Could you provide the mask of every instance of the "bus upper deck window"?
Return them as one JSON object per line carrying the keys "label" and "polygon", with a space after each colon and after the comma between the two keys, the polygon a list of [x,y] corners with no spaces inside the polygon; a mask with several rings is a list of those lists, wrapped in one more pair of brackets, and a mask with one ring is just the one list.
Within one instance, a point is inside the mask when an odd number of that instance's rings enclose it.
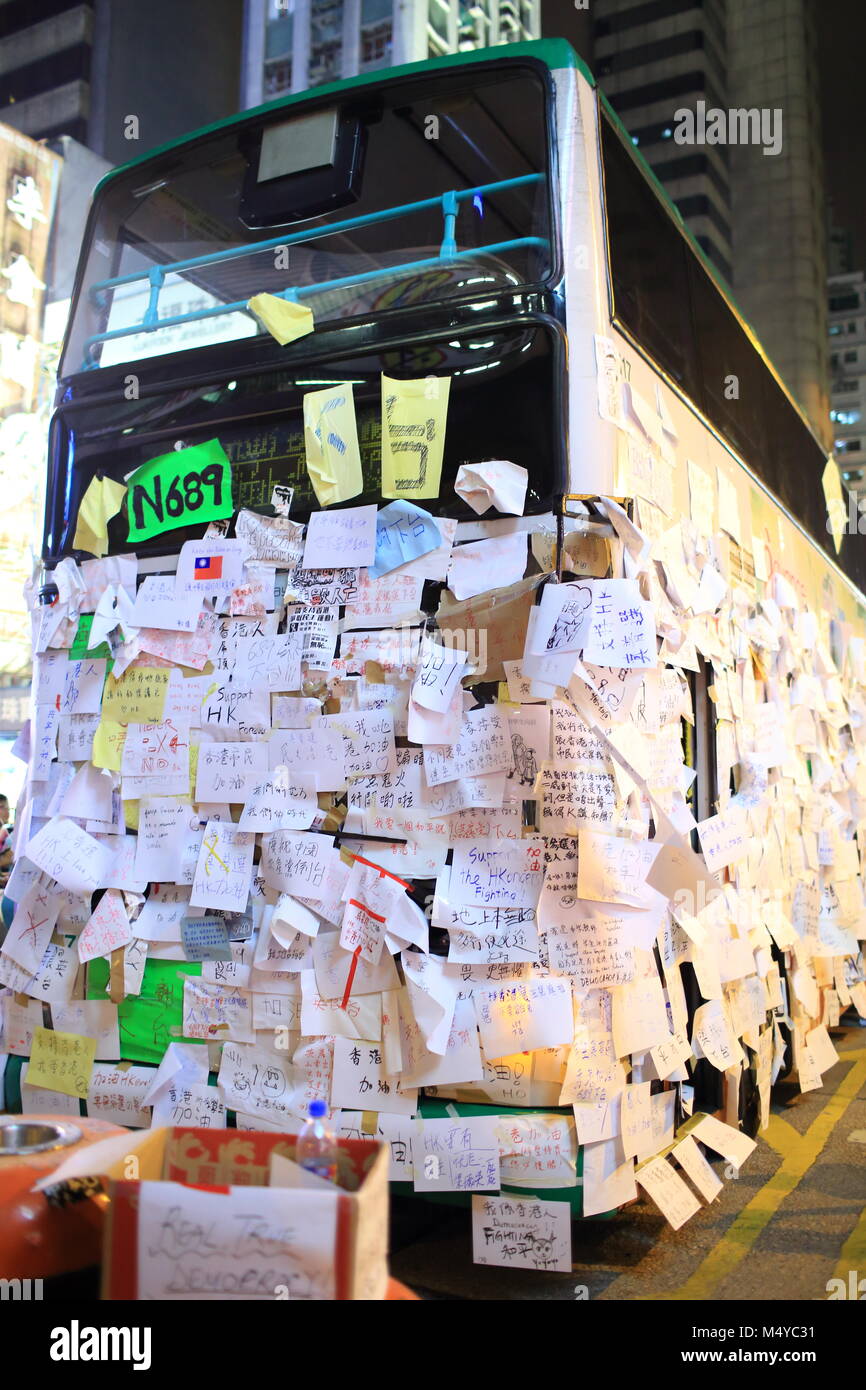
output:
{"label": "bus upper deck window", "polygon": [[109,175],[96,196],[60,376],[258,336],[263,331],[245,306],[252,296],[266,291],[310,306],[316,327],[422,309],[462,297],[468,301],[554,283],[560,259],[555,242],[552,87],[542,68],[511,59],[345,87],[343,95],[284,100]]}

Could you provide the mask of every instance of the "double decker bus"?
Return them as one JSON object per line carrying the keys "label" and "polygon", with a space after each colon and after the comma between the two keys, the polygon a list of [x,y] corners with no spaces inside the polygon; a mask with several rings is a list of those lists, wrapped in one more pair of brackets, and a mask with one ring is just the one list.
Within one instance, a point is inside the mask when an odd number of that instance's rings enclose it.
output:
{"label": "double decker bus", "polygon": [[[62,358],[51,436],[27,794],[10,894],[21,909],[34,885],[55,894],[68,984],[18,949],[14,922],[3,954],[7,1108],[38,1108],[23,1072],[36,1026],[95,1035],[94,1002],[114,1010],[98,1037],[97,1066],[122,1060],[155,1072],[172,1044],[197,1045],[215,1108],[208,1113],[201,1075],[161,1121],[295,1130],[312,1095],[327,1098],[338,1131],[382,1137],[398,1189],[465,1204],[501,1190],[566,1204],[573,1215],[605,1214],[634,1200],[648,1159],[675,1163],[677,1143],[705,1114],[753,1134],[766,1119],[772,1082],[795,1067],[805,1088],[819,1085],[842,1010],[865,1005],[859,842],[864,786],[863,548],[857,536],[833,537],[822,484],[827,455],[731,298],[570,46],[554,39],[443,58],[285,97],[179,140],[109,173],[94,194]],[[272,539],[246,558],[272,565],[265,602],[251,608],[243,587],[211,595],[204,667],[134,620],[139,593],[150,578],[171,577],[189,541],[214,560],[213,529],[195,517],[202,486],[150,502],[150,534],[119,500],[96,550],[81,549],[81,506],[95,484],[128,482],[153,460],[216,442],[230,466],[231,504],[218,521],[226,543],[255,529],[242,515],[306,525],[319,514],[405,503],[433,522],[437,545],[372,579],[347,551],[315,570]],[[222,914],[195,884],[209,827],[242,824],[252,781],[198,792],[206,750],[235,742],[254,767],[274,771],[273,755],[251,751],[341,714],[385,710],[393,730],[386,771],[360,760],[334,785],[320,775],[312,818],[253,831],[248,900]],[[104,728],[160,718],[116,702],[116,672],[106,672],[102,705],[77,704],[59,664],[103,660],[128,673],[169,669],[191,755],[189,782],[148,782],[153,798],[184,803],[183,834],[200,850],[158,879],[137,869],[144,803]],[[351,386],[361,481],[324,507],[310,469],[304,398]],[[265,722],[230,734],[203,713],[215,689],[252,690],[253,643],[319,625],[335,635],[304,646],[300,679],[276,676],[256,652]],[[345,934],[343,879],[361,863],[409,897],[360,964]],[[418,713],[420,645],[462,674],[458,725]],[[43,845],[60,820],[116,855],[92,886]],[[310,314],[305,334],[282,344],[247,305],[262,294]],[[80,950],[105,892],[121,896],[129,932]],[[89,766],[110,780],[114,809],[92,816],[69,788]],[[81,1107],[146,1124],[150,1119],[101,1077]],[[404,382],[431,405],[428,421],[395,425],[388,413]],[[327,836],[329,886],[306,891],[294,854],[317,856]],[[412,454],[404,487],[383,485],[383,454],[398,446]],[[606,601],[613,602],[622,637],[605,661]],[[552,611],[573,617],[537,647],[532,634]],[[223,950],[187,928],[205,913]],[[526,498],[495,488],[500,463]],[[112,641],[89,647],[90,614]],[[489,505],[471,505],[467,466]],[[316,753],[291,765],[315,777]]]}

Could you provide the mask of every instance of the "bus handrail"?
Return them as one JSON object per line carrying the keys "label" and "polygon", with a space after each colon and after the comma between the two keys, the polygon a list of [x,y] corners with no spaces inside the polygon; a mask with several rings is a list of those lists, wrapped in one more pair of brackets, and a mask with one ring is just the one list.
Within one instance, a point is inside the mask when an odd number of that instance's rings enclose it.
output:
{"label": "bus handrail", "polygon": [[[394,266],[383,267],[360,274],[288,289],[277,293],[275,297],[297,301],[300,296],[310,295],[323,291],[375,280],[396,272],[412,272],[441,265],[445,262],[495,254],[525,246],[543,247],[548,244],[545,238],[525,237],[456,252],[444,258],[438,256]],[[97,365],[87,360],[93,348],[100,343],[143,332],[151,332],[228,313],[241,312],[249,313],[245,299],[207,309],[161,318],[149,324],[142,322],[91,336],[84,342],[85,358],[82,371]]]}
{"label": "bus handrail", "polygon": [[85,341],[83,370],[97,365],[91,360],[93,350],[98,344],[141,332],[148,332],[233,312],[248,312],[246,299],[184,314],[158,318],[159,298],[167,276],[342,232],[435,207],[441,207],[444,222],[443,237],[438,256],[399,265],[384,266],[371,271],[304,286],[288,287],[276,296],[289,300],[331,289],[362,283],[399,272],[409,272],[433,267],[452,260],[498,253],[523,247],[545,247],[548,239],[534,236],[513,239],[461,251],[457,247],[454,234],[459,203],[490,193],[544,181],[545,174],[535,173],[463,190],[450,190],[434,198],[397,206],[300,231],[249,246],[234,247],[183,260],[151,266],[144,270],[96,282],[89,290],[91,300],[102,305],[104,291],[140,281],[150,282],[151,290],[147,306],[140,321],[122,328],[92,335]]}

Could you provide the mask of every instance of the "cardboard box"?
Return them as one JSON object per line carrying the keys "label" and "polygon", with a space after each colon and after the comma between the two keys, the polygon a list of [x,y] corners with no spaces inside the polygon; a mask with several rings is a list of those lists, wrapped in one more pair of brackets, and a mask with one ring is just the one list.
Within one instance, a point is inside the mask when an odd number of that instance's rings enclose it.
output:
{"label": "cardboard box", "polygon": [[223,1129],[157,1128],[105,1141],[59,1167],[49,1179],[52,1187],[99,1174],[110,1199],[104,1235],[102,1298],[110,1300],[383,1300],[387,1286],[388,1202],[388,1159],[385,1147],[371,1140],[339,1140],[338,1186],[326,1191],[268,1185],[270,1159],[275,1153],[294,1160],[296,1137],[274,1133]]}

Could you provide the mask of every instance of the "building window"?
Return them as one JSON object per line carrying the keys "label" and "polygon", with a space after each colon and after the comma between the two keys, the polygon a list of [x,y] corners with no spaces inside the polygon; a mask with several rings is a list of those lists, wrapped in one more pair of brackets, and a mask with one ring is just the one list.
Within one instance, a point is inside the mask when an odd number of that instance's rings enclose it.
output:
{"label": "building window", "polygon": [[372,25],[361,30],[361,62],[362,68],[366,66],[387,64],[390,60],[392,44],[392,28],[390,19],[376,27]]}
{"label": "building window", "polygon": [[315,44],[312,49],[309,70],[309,83],[311,87],[339,79],[341,70],[342,41],[333,39]]}
{"label": "building window", "polygon": [[706,34],[699,30],[691,30],[655,42],[646,42],[634,47],[613,52],[598,61],[596,68],[598,78],[603,78],[627,70],[699,50],[707,50],[715,59],[719,67],[723,66],[721,58],[715,51]]}
{"label": "building window", "polygon": [[848,363],[856,362],[858,357],[857,350],[847,350],[844,354],[844,361]]}
{"label": "building window", "polygon": [[0,79],[0,105],[4,106],[36,96],[77,80],[87,80],[90,72],[91,48],[89,42],[81,42],[4,73]]}
{"label": "building window", "polygon": [[830,296],[829,307],[831,312],[841,312],[846,310],[857,309],[859,306],[859,295],[855,292],[847,294],[834,296]]}
{"label": "building window", "polygon": [[268,100],[291,90],[292,64],[290,59],[265,64],[264,96]]}
{"label": "building window", "polygon": [[722,106],[721,98],[717,98],[712,82],[705,71],[696,70],[621,92],[611,97],[611,103],[617,112],[622,113],[637,107],[648,105],[655,101],[670,101],[681,96],[688,99],[705,98],[708,105]]}
{"label": "building window", "polygon": [[723,200],[727,203],[730,195],[727,180],[720,173],[713,160],[705,154],[686,154],[676,158],[659,160],[650,159],[651,167],[658,178],[665,183],[671,180],[704,175],[711,181],[719,192]]}
{"label": "building window", "polygon": [[850,333],[855,333],[857,325],[856,326],[856,322],[848,322],[847,327],[847,331]]}
{"label": "building window", "polygon": [[703,194],[697,194],[678,199],[675,204],[684,219],[701,216],[705,216],[710,220],[726,239],[730,240],[730,226],[727,220],[708,196]]}
{"label": "building window", "polygon": [[733,280],[732,268],[719,249],[707,236],[697,235],[695,240],[712,263],[729,282]]}

